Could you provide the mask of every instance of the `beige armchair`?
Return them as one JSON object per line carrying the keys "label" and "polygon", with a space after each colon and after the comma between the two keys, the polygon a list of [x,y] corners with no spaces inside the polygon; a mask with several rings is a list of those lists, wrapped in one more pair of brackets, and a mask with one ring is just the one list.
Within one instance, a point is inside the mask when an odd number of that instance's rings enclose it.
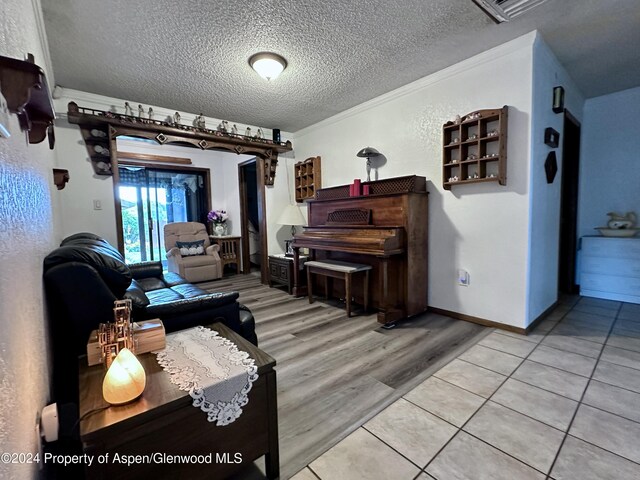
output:
{"label": "beige armchair", "polygon": [[[222,263],[218,252],[220,246],[211,244],[205,225],[197,222],[177,222],[164,225],[164,236],[168,262],[168,270],[178,274],[190,282],[199,282],[222,278]],[[176,242],[194,242],[192,241],[204,240],[205,255],[182,256],[179,248],[176,247]]]}

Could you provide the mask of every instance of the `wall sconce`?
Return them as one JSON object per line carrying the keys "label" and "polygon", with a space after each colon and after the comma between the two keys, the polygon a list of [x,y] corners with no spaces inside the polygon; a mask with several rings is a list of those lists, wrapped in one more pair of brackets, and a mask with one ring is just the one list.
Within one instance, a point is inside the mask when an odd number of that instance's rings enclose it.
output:
{"label": "wall sconce", "polygon": [[286,60],[281,56],[277,54],[269,52],[261,52],[251,56],[249,59],[250,66],[262,77],[269,81],[277,78],[287,66]]}
{"label": "wall sconce", "polygon": [[64,189],[70,178],[68,170],[64,169],[58,169],[54,168],[53,171],[54,179],[54,183],[59,191],[60,190]]}
{"label": "wall sconce", "polygon": [[121,405],[132,401],[139,397],[144,391],[146,384],[146,374],[140,362],[128,348],[125,348],[120,351],[111,364],[105,376],[103,383],[103,396],[105,401],[113,405]]}
{"label": "wall sconce", "polygon": [[552,111],[555,113],[562,113],[564,110],[564,88],[561,86],[556,86],[553,90],[553,98]]}
{"label": "wall sconce", "polygon": [[363,158],[367,158],[366,168],[367,176],[367,182],[371,181],[370,177],[371,167],[371,157],[375,157],[381,155],[379,151],[372,147],[366,147],[357,152],[357,156]]}

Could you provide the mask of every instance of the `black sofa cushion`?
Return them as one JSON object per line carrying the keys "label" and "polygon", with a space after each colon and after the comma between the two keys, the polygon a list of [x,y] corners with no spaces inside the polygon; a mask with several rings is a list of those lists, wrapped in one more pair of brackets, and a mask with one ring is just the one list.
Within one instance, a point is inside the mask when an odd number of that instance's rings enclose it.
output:
{"label": "black sofa cushion", "polygon": [[50,330],[52,336],[54,366],[53,370],[55,397],[58,401],[77,401],[77,357],[86,353],[86,345],[91,331],[100,324],[113,321],[113,301],[124,298],[131,298],[133,306],[133,321],[160,318],[163,322],[167,333],[199,325],[206,325],[219,321],[257,345],[253,317],[244,310],[241,316],[237,292],[210,293],[190,283],[175,273],[163,274],[161,262],[149,262],[127,266],[121,254],[104,239],[88,232],[71,236],[64,240],[59,248],[50,253],[44,260],[44,279],[49,310]]}

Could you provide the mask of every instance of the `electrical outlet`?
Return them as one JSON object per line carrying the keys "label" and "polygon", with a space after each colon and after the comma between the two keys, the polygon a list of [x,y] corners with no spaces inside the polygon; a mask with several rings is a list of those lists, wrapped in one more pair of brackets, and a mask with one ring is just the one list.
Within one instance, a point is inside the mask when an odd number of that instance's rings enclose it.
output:
{"label": "electrical outlet", "polygon": [[102,208],[101,201],[96,199],[94,199],[93,202],[93,209],[96,210],[101,210]]}
{"label": "electrical outlet", "polygon": [[470,281],[470,277],[468,272],[466,270],[460,269],[457,272],[457,282],[459,286],[468,286]]}
{"label": "electrical outlet", "polygon": [[6,100],[2,94],[1,89],[0,90],[0,137],[10,138],[11,134],[9,130],[9,111]]}

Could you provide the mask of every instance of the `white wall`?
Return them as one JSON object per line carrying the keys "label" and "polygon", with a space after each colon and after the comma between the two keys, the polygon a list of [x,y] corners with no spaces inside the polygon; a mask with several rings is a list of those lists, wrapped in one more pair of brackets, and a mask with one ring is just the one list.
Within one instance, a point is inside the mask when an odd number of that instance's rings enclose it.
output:
{"label": "white wall", "polygon": [[[0,406],[0,444],[2,452],[37,452],[36,437],[34,433],[36,415],[49,400],[49,384],[47,326],[42,283],[42,259],[56,246],[57,192],[53,183],[54,154],[48,148],[47,141],[36,145],[29,145],[20,129],[16,116],[11,114],[9,126],[12,136],[8,139],[0,138],[0,251],[3,259],[0,271]],[[53,81],[48,56],[46,41],[41,41],[41,9],[38,1],[4,0],[0,5],[0,55],[23,59],[27,52],[33,53],[37,64],[44,68],[51,86]],[[38,469],[36,464],[17,465],[0,462],[0,479],[37,478]]]}
{"label": "white wall", "polygon": [[[60,167],[69,169],[71,180],[61,196],[62,205],[65,212],[62,222],[61,233],[63,237],[81,231],[90,231],[103,237],[117,246],[116,222],[112,176],[95,176],[78,126],[66,122],[67,103],[74,100],[79,106],[107,110],[115,110],[124,114],[124,100],[64,88],[62,97],[54,102],[59,118],[56,123],[57,145],[56,153]],[[240,212],[238,186],[237,165],[253,156],[170,146],[163,146],[125,140],[125,151],[179,156],[191,158],[194,165],[211,169],[212,194],[212,208],[226,208],[230,216],[231,234],[240,235]],[[268,229],[268,248],[270,253],[282,252],[282,248],[276,240],[280,226],[276,225],[277,213],[282,209],[285,195],[273,192],[283,180],[286,159],[280,155],[281,161],[277,171],[275,187],[267,187],[266,201]],[[174,112],[159,106],[152,106],[157,120],[169,116]],[[195,114],[181,111],[182,123],[188,124],[193,121]],[[206,124],[210,127],[218,126],[220,119],[206,118]],[[93,199],[101,200],[102,210],[93,210]],[[234,120],[241,133],[247,125]],[[286,132],[282,132],[283,141],[292,136]],[[265,136],[270,136],[272,131],[265,129]],[[133,107],[137,106],[137,102],[128,100]],[[254,133],[257,127],[251,126]]]}
{"label": "white wall", "polygon": [[[530,247],[529,266],[527,325],[533,321],[557,300],[559,244],[560,206],[562,159],[563,120],[565,115],[553,113],[552,108],[553,87],[560,85],[565,88],[565,107],[580,121],[583,115],[582,111],[584,102],[582,94],[543,40],[538,36],[534,45],[533,68],[533,88],[531,142],[529,216],[531,221],[529,243]],[[558,166],[558,172],[552,185],[547,183],[544,165],[547,155],[552,150],[556,151]],[[544,144],[544,129],[550,126],[560,133],[560,143],[558,148],[554,149]]]}
{"label": "white wall", "polygon": [[598,234],[593,228],[605,226],[608,220],[607,213],[612,211],[622,213],[633,210],[640,216],[640,137],[637,126],[640,109],[640,86],[615,93],[590,99],[585,103],[581,137],[581,154],[579,196],[579,236]]}
{"label": "white wall", "polygon": [[[529,175],[533,48],[535,33],[531,33],[298,132],[294,136],[295,155],[300,159],[318,155],[322,157],[323,187],[349,183],[355,178],[365,178],[365,161],[355,156],[356,152],[366,145],[374,146],[387,157],[387,164],[379,170],[380,178],[414,174],[426,176],[429,182],[429,280],[428,305],[519,327],[526,327],[529,208]],[[498,108],[509,104],[507,186],[489,183],[458,186],[447,192],[442,187],[442,124],[456,117],[479,109]],[[467,287],[456,286],[456,271],[459,267],[470,271],[471,284]]]}

